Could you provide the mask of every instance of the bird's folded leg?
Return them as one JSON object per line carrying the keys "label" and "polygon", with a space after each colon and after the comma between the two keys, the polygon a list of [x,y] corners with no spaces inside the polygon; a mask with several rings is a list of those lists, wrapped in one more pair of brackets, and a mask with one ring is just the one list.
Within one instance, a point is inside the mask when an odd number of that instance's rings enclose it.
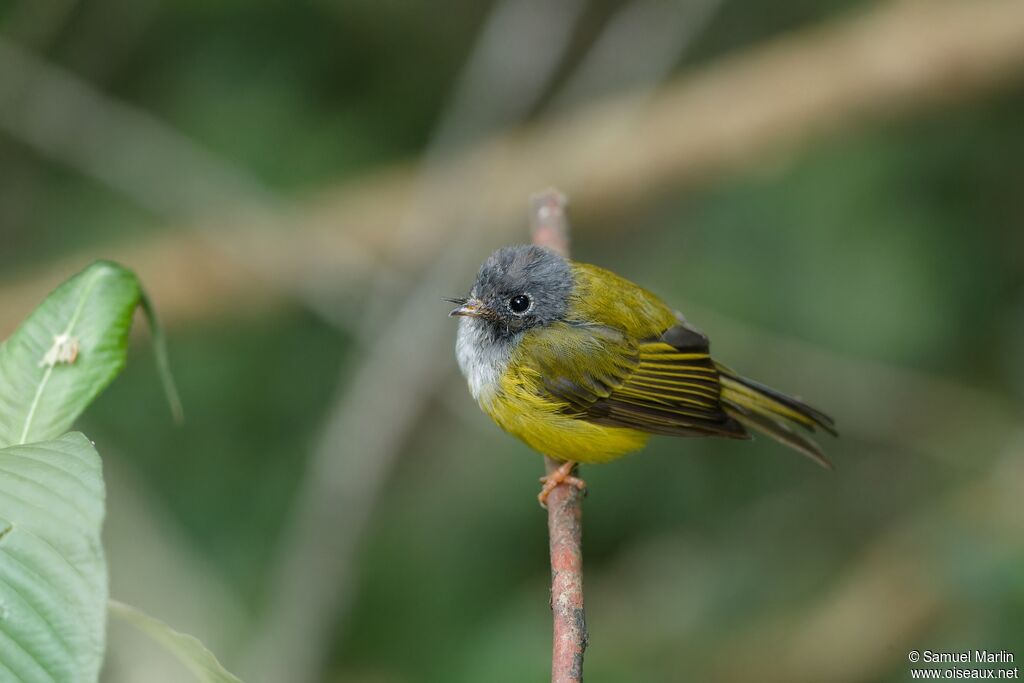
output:
{"label": "bird's folded leg", "polygon": [[547,508],[547,499],[551,492],[557,487],[562,484],[567,484],[576,488],[585,494],[587,486],[585,481],[573,475],[574,470],[577,465],[576,462],[566,461],[555,470],[539,479],[543,486],[538,496],[538,500],[542,508]]}

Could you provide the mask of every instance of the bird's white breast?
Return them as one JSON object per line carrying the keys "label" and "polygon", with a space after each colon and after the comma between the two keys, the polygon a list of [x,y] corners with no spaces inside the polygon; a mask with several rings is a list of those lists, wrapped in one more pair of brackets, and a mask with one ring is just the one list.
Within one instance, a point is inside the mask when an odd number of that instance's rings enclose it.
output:
{"label": "bird's white breast", "polygon": [[460,318],[456,344],[456,354],[459,366],[467,381],[471,393],[478,402],[488,400],[499,388],[499,382],[507,368],[513,347],[518,339],[496,340],[487,328],[487,323],[476,318],[464,317]]}

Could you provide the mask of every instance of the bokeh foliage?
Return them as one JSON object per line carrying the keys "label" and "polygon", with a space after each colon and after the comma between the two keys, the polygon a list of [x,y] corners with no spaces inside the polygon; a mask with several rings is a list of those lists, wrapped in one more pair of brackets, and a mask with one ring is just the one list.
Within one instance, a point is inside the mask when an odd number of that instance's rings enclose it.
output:
{"label": "bokeh foliage", "polygon": [[[585,472],[592,491],[585,508],[587,591],[592,636],[589,681],[665,681],[696,670],[705,681],[730,672],[728,658],[752,638],[792,632],[880,553],[894,564],[907,552],[925,563],[937,586],[911,641],[892,643],[892,656],[850,680],[906,680],[906,649],[1019,648],[1024,619],[1021,549],[1010,512],[980,512],[977,490],[1020,479],[1020,438],[1011,423],[960,410],[961,388],[1018,411],[1024,396],[1024,163],[1024,80],[1008,90],[910,118],[865,122],[685,195],[666,195],[638,209],[626,224],[576,224],[575,255],[605,265],[659,292],[712,335],[713,349],[730,365],[834,412],[843,437],[826,445],[839,470],[830,476],[766,440],[744,443],[656,439],[642,455]],[[7,2],[0,27],[109,94],[159,117],[276,193],[291,199],[422,150],[487,13],[483,3],[327,2],[118,3],[93,0],[74,4],[45,41],[33,37],[46,12]],[[532,502],[540,460],[480,416],[445,359],[453,377],[423,410],[359,549],[354,605],[339,621],[329,681],[523,681],[543,678],[548,656],[547,564],[543,517]],[[358,366],[365,341],[332,328],[307,311],[290,306],[185,323],[168,330],[174,364],[189,418],[180,430],[166,417],[153,368],[141,347],[122,378],[98,402],[82,427],[144,484],[148,495],[242,610],[243,622],[220,634],[229,665],[261,610],[270,566],[295,488],[340,375]],[[5,136],[0,137],[0,268],[23,273],[89,244],[142,238],[180,224],[174,216],[156,215]],[[726,2],[677,69],[692,70],[721,55],[865,5],[859,2]],[[592,2],[564,68],[567,73],[620,2]],[[898,393],[866,392],[843,384],[841,363],[893,381]],[[951,397],[945,413],[920,414],[935,386]],[[127,28],[120,40],[106,40],[122,4]],[[853,656],[857,642],[835,643],[834,658]],[[893,611],[919,604],[895,597]],[[777,335],[801,342],[780,348]]]}

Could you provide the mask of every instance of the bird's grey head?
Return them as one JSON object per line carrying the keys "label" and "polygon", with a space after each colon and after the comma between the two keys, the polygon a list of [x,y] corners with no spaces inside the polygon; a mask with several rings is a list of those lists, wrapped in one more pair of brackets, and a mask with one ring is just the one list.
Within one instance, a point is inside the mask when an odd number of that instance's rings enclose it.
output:
{"label": "bird's grey head", "polygon": [[472,319],[474,323],[496,340],[512,337],[523,331],[564,319],[567,313],[569,295],[573,287],[572,273],[566,260],[551,250],[535,246],[504,247],[494,252],[482,265],[468,298],[450,300],[460,305],[450,313]]}

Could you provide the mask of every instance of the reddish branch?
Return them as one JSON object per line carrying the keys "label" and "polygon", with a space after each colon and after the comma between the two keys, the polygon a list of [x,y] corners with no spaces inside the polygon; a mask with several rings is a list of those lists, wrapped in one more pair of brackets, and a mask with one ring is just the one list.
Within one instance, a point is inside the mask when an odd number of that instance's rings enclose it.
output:
{"label": "reddish branch", "polygon": [[[552,683],[577,683],[582,681],[584,652],[589,642],[585,618],[582,576],[581,523],[581,493],[571,484],[561,484],[551,491],[547,502],[550,554],[552,578],[551,593],[551,605],[553,617]],[[550,248],[564,255],[568,255],[569,240],[568,223],[565,212],[566,198],[556,190],[548,190],[534,197],[531,208],[532,240],[534,244]],[[559,462],[546,458],[546,472],[549,476],[560,466]]]}

